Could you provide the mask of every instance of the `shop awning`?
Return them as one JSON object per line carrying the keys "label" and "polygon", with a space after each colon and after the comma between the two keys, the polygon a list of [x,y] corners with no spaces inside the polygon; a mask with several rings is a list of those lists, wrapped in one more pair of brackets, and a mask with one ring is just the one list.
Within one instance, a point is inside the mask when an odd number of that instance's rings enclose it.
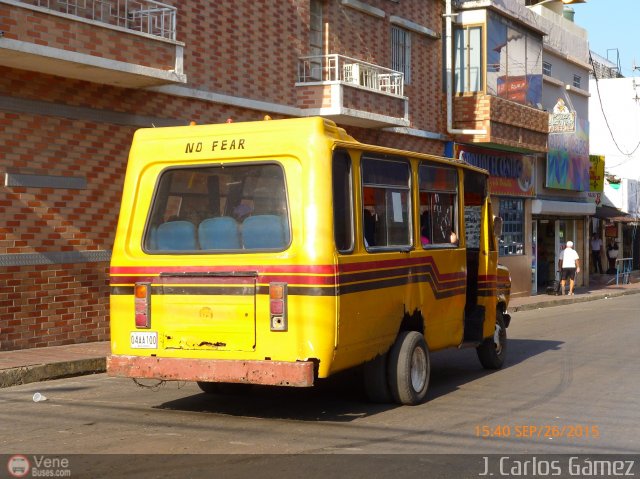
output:
{"label": "shop awning", "polygon": [[532,202],[532,214],[552,215],[563,216],[589,216],[594,215],[596,211],[596,207],[595,203],[584,203],[564,201],[534,199]]}
{"label": "shop awning", "polygon": [[593,216],[600,219],[608,219],[621,216],[625,214],[618,209],[614,207],[604,205],[596,208],[596,212]]}
{"label": "shop awning", "polygon": [[631,223],[640,222],[640,219],[635,215],[628,214],[623,212],[616,208],[604,205],[596,209],[596,213],[593,215],[597,218],[607,220],[613,223]]}

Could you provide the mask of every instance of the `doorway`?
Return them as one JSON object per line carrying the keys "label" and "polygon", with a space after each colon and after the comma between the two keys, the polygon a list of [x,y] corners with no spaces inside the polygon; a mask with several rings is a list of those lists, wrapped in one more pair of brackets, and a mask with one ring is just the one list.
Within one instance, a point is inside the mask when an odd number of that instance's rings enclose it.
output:
{"label": "doorway", "polygon": [[547,286],[551,285],[555,279],[556,249],[556,221],[552,219],[538,219],[536,229],[536,247],[537,257],[536,262],[537,268],[536,283],[537,291],[545,291]]}

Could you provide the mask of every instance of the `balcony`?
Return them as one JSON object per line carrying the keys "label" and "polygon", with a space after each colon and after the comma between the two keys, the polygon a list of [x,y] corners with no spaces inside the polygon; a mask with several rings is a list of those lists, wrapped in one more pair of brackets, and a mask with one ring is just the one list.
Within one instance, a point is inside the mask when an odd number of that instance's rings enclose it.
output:
{"label": "balcony", "polygon": [[496,96],[479,93],[471,96],[455,97],[453,104],[453,127],[457,129],[486,130],[486,135],[459,135],[455,140],[481,146],[507,148],[525,153],[538,152],[546,152],[549,128],[549,114],[545,111],[527,106]]}
{"label": "balcony", "polygon": [[398,126],[409,126],[408,115],[408,100],[404,95],[404,82],[403,73],[342,55],[330,55],[301,57],[298,62],[298,80],[296,84],[297,104],[307,116],[321,115],[343,125],[371,128]]}
{"label": "balcony", "polygon": [[186,77],[183,72],[183,43],[176,41],[176,8],[151,0],[0,0],[4,15],[0,20],[4,34],[0,39],[0,65],[13,68],[110,85],[133,88],[175,83],[186,83]]}

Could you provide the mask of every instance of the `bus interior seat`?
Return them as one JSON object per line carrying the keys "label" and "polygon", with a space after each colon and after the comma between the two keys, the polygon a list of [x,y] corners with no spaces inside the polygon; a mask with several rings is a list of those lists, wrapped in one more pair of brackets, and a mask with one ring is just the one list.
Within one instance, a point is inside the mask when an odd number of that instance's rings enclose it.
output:
{"label": "bus interior seat", "polygon": [[156,250],[158,249],[157,244],[157,226],[152,226],[149,231],[148,235],[146,236],[145,243],[146,248],[150,250]]}
{"label": "bus interior seat", "polygon": [[248,249],[273,248],[282,248],[286,246],[287,242],[283,220],[280,216],[274,215],[257,215],[246,218],[242,224],[242,236],[244,247]]}
{"label": "bus interior seat", "polygon": [[158,226],[156,236],[157,249],[162,250],[193,250],[197,249],[196,244],[196,237],[194,224],[188,221],[182,221],[181,220],[164,223]]}
{"label": "bus interior seat", "polygon": [[241,249],[241,244],[239,235],[238,224],[234,218],[226,216],[209,218],[202,221],[199,226],[198,231],[198,237],[201,248],[206,250],[217,249]]}

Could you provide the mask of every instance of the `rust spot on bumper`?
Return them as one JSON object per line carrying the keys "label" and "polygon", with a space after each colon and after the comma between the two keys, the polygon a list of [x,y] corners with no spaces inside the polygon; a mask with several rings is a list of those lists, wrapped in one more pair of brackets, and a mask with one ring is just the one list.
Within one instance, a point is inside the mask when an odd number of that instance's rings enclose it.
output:
{"label": "rust spot on bumper", "polygon": [[298,387],[309,387],[314,385],[314,363],[310,361],[299,362],[229,360],[169,358],[113,355],[107,358],[107,373],[111,376],[168,380],[221,382],[287,386]]}

